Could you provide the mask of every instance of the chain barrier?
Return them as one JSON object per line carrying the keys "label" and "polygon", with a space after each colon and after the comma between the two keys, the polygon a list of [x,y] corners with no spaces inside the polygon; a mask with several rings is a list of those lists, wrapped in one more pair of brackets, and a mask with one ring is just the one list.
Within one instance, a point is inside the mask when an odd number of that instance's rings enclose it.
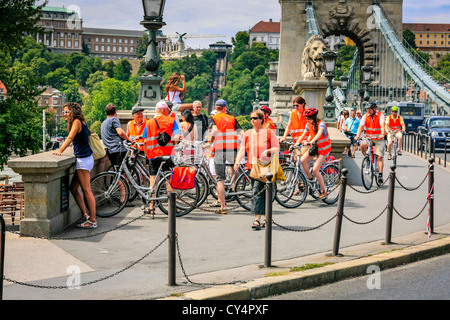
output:
{"label": "chain barrier", "polygon": [[408,191],[414,191],[420,188],[424,183],[427,180],[429,173],[427,172],[424,178],[420,184],[416,187],[415,188],[411,188],[404,186],[398,178],[396,175],[396,178],[395,176],[396,180],[402,188]]}
{"label": "chain barrier", "polygon": [[[116,272],[104,277],[88,282],[77,285],[77,287],[82,287],[94,284],[111,278],[129,269],[137,264],[146,258],[155,251],[166,242],[170,238],[167,235],[164,239],[151,250],[142,257],[124,268]],[[37,288],[42,289],[69,289],[72,287],[67,285],[65,286],[58,286],[40,285],[32,284],[10,279],[4,276],[4,280],[15,284],[25,286]]]}
{"label": "chain barrier", "polygon": [[143,212],[143,214],[123,224],[117,226],[111,229],[96,233],[88,235],[72,237],[51,237],[35,236],[22,234],[18,231],[6,230],[9,232],[15,234],[17,234],[23,237],[33,238],[47,240],[76,240],[88,238],[97,236],[101,235],[117,230],[130,224],[142,218],[147,214]]}
{"label": "chain barrier", "polygon": [[376,220],[383,215],[383,214],[389,207],[387,204],[386,206],[381,213],[380,213],[373,219],[366,222],[358,222],[352,219],[345,215],[345,212],[343,215],[346,219],[355,224],[362,225],[368,224]]}
{"label": "chain barrier", "polygon": [[420,216],[428,205],[429,201],[428,197],[427,199],[424,206],[423,207],[417,215],[411,218],[408,218],[399,213],[397,209],[395,207],[393,208],[394,212],[396,212],[402,219],[411,221],[412,220],[413,220]]}
{"label": "chain barrier", "polygon": [[[185,204],[196,209],[203,210],[203,211],[215,213],[216,210],[212,209],[209,209],[197,206],[187,202],[185,200],[181,198],[177,195],[177,200],[179,200]],[[242,204],[247,204],[248,203],[253,200],[264,192],[265,192],[267,188],[267,184],[265,184],[263,188],[255,195],[251,197],[246,200],[242,201]],[[242,208],[242,205],[239,205],[239,206],[228,208],[227,206],[227,211],[232,211],[236,209]]]}
{"label": "chain barrier", "polygon": [[348,186],[355,191],[362,194],[370,194],[375,192],[382,188],[386,183],[389,179],[391,175],[390,173],[387,178],[383,182],[383,183],[376,188],[372,190],[365,191],[359,190],[352,186],[353,185],[347,184],[347,186]]}
{"label": "chain barrier", "polygon": [[187,274],[185,269],[184,266],[181,256],[180,248],[178,240],[178,234],[177,232],[176,239],[176,244],[177,252],[181,269],[184,276],[188,283],[199,286],[207,286],[226,285],[230,285],[240,283],[245,283],[245,281],[241,280],[219,283],[200,283],[192,281]]}
{"label": "chain barrier", "polygon": [[310,231],[315,230],[322,227],[330,222],[337,217],[337,214],[333,216],[330,219],[323,223],[315,227],[308,228],[304,229],[296,229],[283,226],[279,224],[272,219],[272,223],[277,226],[283,229],[288,231],[299,232],[306,232]]}

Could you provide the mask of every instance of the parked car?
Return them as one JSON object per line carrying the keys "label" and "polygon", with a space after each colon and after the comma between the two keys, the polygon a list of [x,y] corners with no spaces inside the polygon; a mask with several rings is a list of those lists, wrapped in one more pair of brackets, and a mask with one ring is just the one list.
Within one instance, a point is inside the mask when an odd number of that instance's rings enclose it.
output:
{"label": "parked car", "polygon": [[[449,140],[448,146],[450,146],[450,116],[433,116],[428,118],[424,121],[423,125],[418,127],[418,133],[424,134],[433,139],[435,143],[436,148],[441,148],[445,147],[446,140]],[[426,144],[423,141],[422,148]]]}

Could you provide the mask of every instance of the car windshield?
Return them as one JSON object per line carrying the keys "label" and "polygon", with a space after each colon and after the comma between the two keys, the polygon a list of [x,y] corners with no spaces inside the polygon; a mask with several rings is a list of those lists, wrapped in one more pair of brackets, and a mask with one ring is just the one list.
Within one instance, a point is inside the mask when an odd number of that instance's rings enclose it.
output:
{"label": "car windshield", "polygon": [[433,128],[450,128],[450,118],[446,118],[444,119],[438,119],[430,121],[430,127]]}

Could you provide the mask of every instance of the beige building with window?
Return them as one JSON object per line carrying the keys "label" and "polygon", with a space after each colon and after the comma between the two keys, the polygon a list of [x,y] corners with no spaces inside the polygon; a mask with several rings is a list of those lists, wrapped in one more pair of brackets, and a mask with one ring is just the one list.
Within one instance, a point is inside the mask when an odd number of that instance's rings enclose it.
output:
{"label": "beige building with window", "polygon": [[415,35],[415,41],[417,48],[421,51],[429,51],[440,52],[445,53],[450,51],[450,24],[416,23],[403,23],[403,30],[410,29]]}

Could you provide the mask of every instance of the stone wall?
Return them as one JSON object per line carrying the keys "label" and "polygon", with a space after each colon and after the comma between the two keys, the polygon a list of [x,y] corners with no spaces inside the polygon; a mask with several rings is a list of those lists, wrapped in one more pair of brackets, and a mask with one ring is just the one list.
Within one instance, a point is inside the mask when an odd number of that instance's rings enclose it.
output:
{"label": "stone wall", "polygon": [[[53,151],[33,155],[21,158],[17,158],[9,161],[7,166],[15,172],[21,175],[25,186],[25,195],[24,218],[20,223],[20,232],[25,235],[34,236],[48,237],[56,234],[80,220],[81,216],[81,212],[70,192],[69,188],[75,169],[75,158],[72,148],[68,148],[61,156],[52,155]],[[108,158],[104,157],[105,158],[97,160],[91,173],[91,177],[100,172],[104,171],[110,164]]]}

